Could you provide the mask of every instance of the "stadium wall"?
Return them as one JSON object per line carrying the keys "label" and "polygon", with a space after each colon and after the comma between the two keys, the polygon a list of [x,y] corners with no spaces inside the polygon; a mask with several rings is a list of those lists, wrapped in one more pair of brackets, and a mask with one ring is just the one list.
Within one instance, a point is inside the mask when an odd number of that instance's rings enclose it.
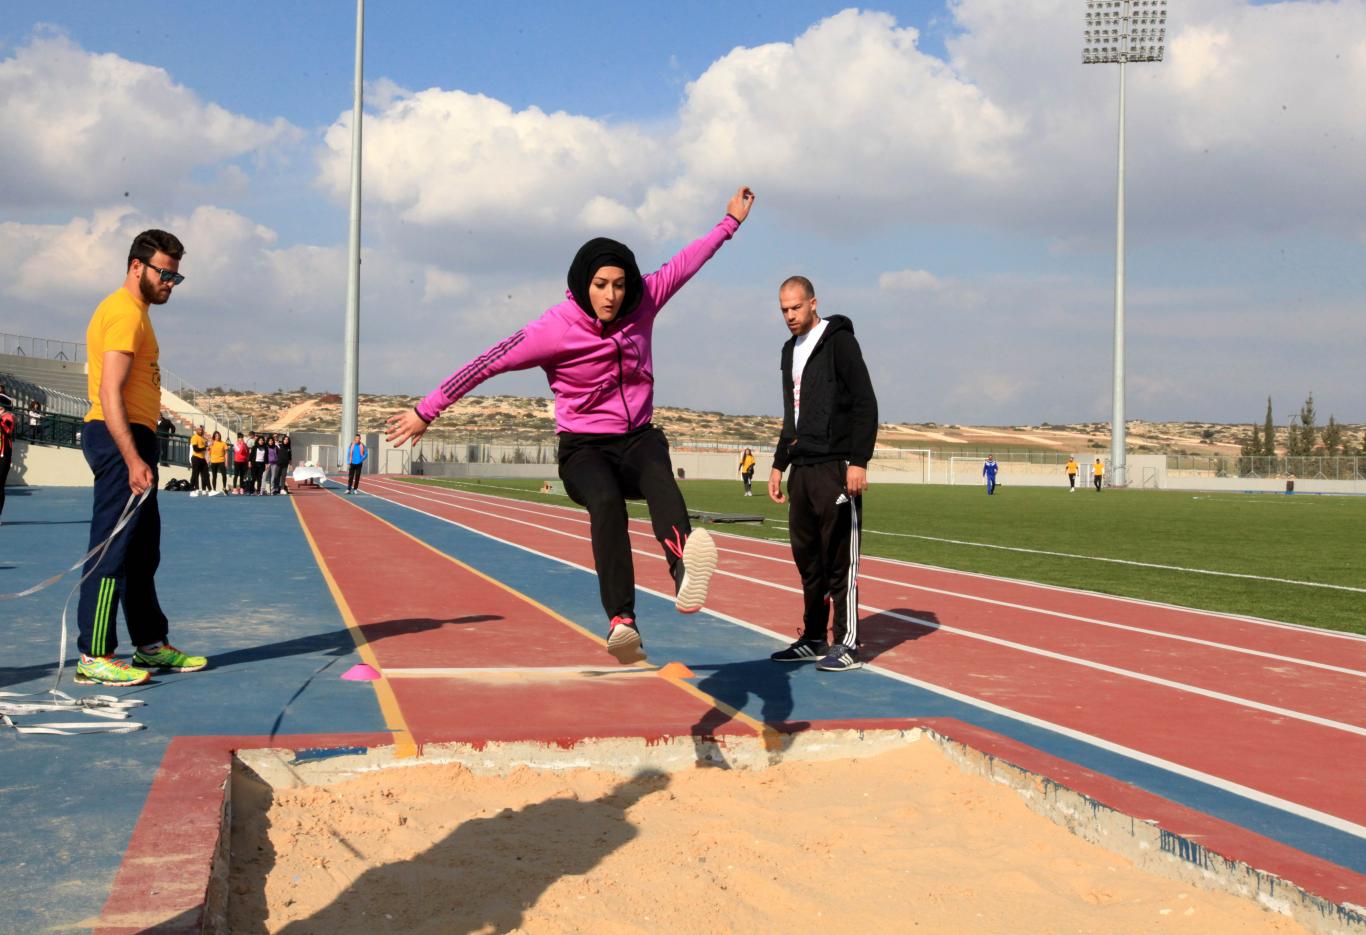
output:
{"label": "stadium wall", "polygon": [[[41,486],[46,487],[93,487],[92,474],[81,449],[43,445],[32,445],[26,441],[16,440],[12,467],[6,483],[7,487]],[[173,478],[190,479],[189,467],[176,466],[159,466],[160,485]]]}

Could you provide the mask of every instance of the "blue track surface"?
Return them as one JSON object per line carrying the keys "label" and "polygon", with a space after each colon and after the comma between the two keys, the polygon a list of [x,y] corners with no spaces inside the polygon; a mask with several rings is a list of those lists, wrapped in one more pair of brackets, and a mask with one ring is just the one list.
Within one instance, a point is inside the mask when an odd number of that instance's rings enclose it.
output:
{"label": "blue track surface", "polygon": [[[384,730],[372,689],[337,677],[359,658],[309,549],[288,498],[200,497],[162,493],[163,546],[157,591],[171,621],[171,640],[185,650],[211,656],[212,667],[202,672],[162,677],[123,694],[147,701],[134,715],[149,728],[133,734],[60,737],[0,733],[0,848],[5,865],[0,933],[31,933],[80,925],[99,913],[168,741],[176,735],[253,735]],[[10,489],[0,530],[0,594],[20,590],[74,562],[87,548],[90,491],[76,488]],[[34,597],[0,604],[7,653],[0,660],[0,690],[25,691],[49,688],[55,665],[61,605],[77,577],[73,575]],[[94,689],[71,686],[69,668],[62,688],[77,695]],[[70,659],[75,661],[73,599]],[[38,720],[67,720],[63,715],[45,715]]]}

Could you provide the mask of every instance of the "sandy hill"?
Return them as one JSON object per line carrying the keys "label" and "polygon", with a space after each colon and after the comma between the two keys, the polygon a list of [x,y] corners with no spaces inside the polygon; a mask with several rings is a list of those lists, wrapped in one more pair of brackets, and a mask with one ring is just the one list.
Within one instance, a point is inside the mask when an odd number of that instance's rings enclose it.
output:
{"label": "sandy hill", "polygon": [[[977,453],[994,449],[999,452],[1034,450],[1064,453],[1108,450],[1109,423],[1097,422],[1066,425],[983,426],[885,423],[879,429],[879,445]],[[480,438],[488,440],[528,441],[549,439],[554,433],[553,402],[539,397],[473,396],[461,400],[432,427],[432,439]],[[340,423],[340,396],[305,392],[249,393],[225,390],[218,396],[227,407],[253,418],[257,426],[272,430],[335,432]],[[1198,422],[1148,422],[1135,420],[1129,424],[1129,447],[1136,452],[1236,455],[1251,426]],[[744,443],[769,443],[779,435],[780,418],[769,415],[737,415],[658,406],[654,418],[673,439],[723,440]],[[397,395],[361,395],[359,421],[363,431],[379,431],[388,417],[415,404],[417,397]],[[1347,435],[1358,448],[1363,442],[1363,426],[1344,426]],[[1284,445],[1285,427],[1278,429],[1278,444]]]}

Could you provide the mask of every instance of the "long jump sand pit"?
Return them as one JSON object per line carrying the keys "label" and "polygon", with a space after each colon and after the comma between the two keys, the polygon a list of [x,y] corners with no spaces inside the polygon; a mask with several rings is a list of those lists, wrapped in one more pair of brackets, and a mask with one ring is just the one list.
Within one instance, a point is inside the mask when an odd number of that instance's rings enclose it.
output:
{"label": "long jump sand pit", "polygon": [[[921,731],[805,738],[780,757],[738,742],[700,752],[687,742],[598,741],[567,749],[524,745],[458,750],[403,763],[363,756],[303,764],[283,750],[244,754],[234,772],[226,921],[229,932],[351,933],[568,932],[1057,932],[1290,933],[1306,929],[1248,899],[1145,870],[1111,850],[1083,840],[1030,807],[1016,788],[963,768],[962,757]],[[695,765],[724,757],[729,768]]]}

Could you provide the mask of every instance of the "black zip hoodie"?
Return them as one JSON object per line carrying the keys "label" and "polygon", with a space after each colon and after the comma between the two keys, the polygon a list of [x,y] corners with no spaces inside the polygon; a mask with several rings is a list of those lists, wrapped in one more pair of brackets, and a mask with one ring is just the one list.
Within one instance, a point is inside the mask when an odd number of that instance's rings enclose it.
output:
{"label": "black zip hoodie", "polygon": [[782,346],[781,367],[784,402],[784,421],[774,460],[774,467],[781,471],[791,464],[804,465],[842,459],[857,467],[866,467],[873,454],[878,422],[877,401],[851,322],[846,316],[833,315],[825,319],[826,327],[803,370],[801,389],[801,422],[795,425],[792,368],[796,335]]}

